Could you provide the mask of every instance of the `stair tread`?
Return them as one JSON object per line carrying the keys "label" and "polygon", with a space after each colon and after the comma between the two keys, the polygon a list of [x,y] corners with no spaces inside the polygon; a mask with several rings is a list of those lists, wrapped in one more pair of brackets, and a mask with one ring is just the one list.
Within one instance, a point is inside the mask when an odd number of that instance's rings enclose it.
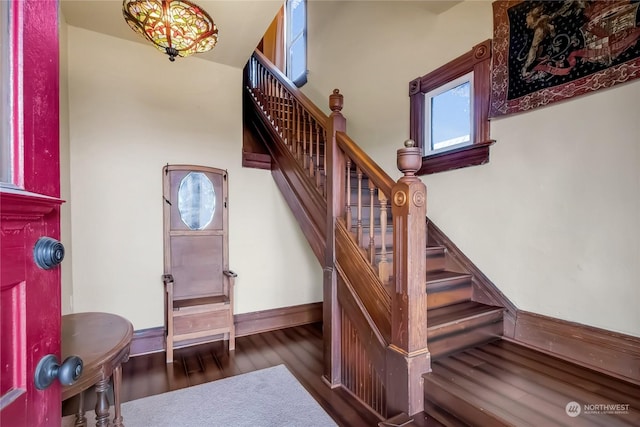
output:
{"label": "stair tread", "polygon": [[423,411],[422,411],[410,416],[405,413],[401,413],[378,423],[378,427],[396,427],[400,426],[405,427],[445,427],[442,423],[427,414]]}
{"label": "stair tread", "polygon": [[437,271],[431,272],[427,275],[427,285],[434,283],[440,282],[455,278],[472,278],[471,274],[452,271],[446,270]]}
{"label": "stair tread", "polygon": [[[629,405],[625,413],[587,413],[583,411],[577,419],[580,425],[640,425],[640,387],[538,351],[510,342],[499,340],[464,350],[432,362],[432,372],[423,375],[425,382],[425,400],[439,407],[466,422],[474,424],[493,425],[511,424],[520,425],[572,425],[566,411],[567,403],[574,401],[581,405],[609,403]],[[430,405],[424,405],[428,414]]]}
{"label": "stair tread", "polygon": [[473,301],[467,301],[445,306],[427,311],[427,324],[429,329],[443,326],[450,323],[459,322],[464,319],[471,318],[491,313],[503,311],[502,307],[491,306]]}

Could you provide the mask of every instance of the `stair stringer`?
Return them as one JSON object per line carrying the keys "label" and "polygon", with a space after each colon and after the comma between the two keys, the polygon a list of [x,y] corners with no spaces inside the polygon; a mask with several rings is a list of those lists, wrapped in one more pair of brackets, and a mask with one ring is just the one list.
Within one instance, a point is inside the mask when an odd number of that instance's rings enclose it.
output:
{"label": "stair stringer", "polygon": [[326,223],[327,207],[326,200],[310,182],[305,172],[283,141],[272,123],[266,119],[255,103],[255,99],[251,98],[251,108],[256,119],[252,121],[252,131],[256,132],[264,143],[271,157],[271,171],[275,182],[297,221],[321,266],[324,265],[326,246]]}

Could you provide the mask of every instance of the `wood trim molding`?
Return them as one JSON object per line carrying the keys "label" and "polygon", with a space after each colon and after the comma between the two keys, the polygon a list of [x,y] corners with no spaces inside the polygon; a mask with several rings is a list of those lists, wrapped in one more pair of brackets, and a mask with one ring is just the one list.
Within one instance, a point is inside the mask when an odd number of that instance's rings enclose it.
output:
{"label": "wood trim molding", "polygon": [[[322,302],[312,303],[254,312],[233,315],[236,326],[236,337],[245,336],[322,321]],[[134,331],[130,353],[131,357],[146,354],[164,351],[165,329],[160,326],[151,328]],[[223,334],[219,334],[219,339],[223,339]]]}
{"label": "wood trim molding", "polygon": [[271,156],[266,147],[265,135],[260,130],[261,126],[256,124],[256,122],[262,123],[257,111],[256,111],[247,91],[245,90],[243,96],[243,137],[242,160],[242,166],[251,168],[264,169],[268,170],[271,169]]}
{"label": "wood trim molding", "polygon": [[236,337],[251,335],[265,332],[322,321],[322,302],[306,304],[240,314],[234,316],[236,324]]}
{"label": "wood trim molding", "polygon": [[422,165],[416,175],[423,175],[451,170],[457,169],[465,167],[481,165],[489,162],[490,154],[490,146],[496,141],[489,141],[487,142],[477,143],[449,151],[428,156],[423,156],[422,161]]}
{"label": "wood trim molding", "polygon": [[134,332],[130,348],[130,356],[135,356],[164,351],[165,328],[161,326],[152,328],[137,330]]}
{"label": "wood trim molding", "polygon": [[55,209],[59,209],[59,206],[64,202],[60,199],[46,196],[17,189],[5,188],[0,187],[0,204],[3,208],[0,212],[0,218],[4,221],[9,221],[16,220],[20,221],[27,220],[40,220]]}
{"label": "wood trim molding", "polygon": [[640,385],[640,338],[577,323],[520,310],[518,310],[513,341],[552,355],[618,378]]}
{"label": "wood trim molding", "polygon": [[473,71],[473,90],[472,145],[465,147],[422,157],[422,165],[417,175],[423,175],[471,166],[481,165],[489,162],[489,147],[494,142],[490,138],[490,124],[488,115],[490,96],[490,65],[492,53],[492,40],[488,39],[474,46],[470,51],[429,73],[409,82],[410,112],[410,138],[414,140],[418,146],[424,148],[425,144],[425,94],[468,73]]}
{"label": "wood trim molding", "polygon": [[243,151],[242,154],[242,165],[243,167],[259,169],[270,170],[271,168],[271,159],[270,155],[268,155]]}

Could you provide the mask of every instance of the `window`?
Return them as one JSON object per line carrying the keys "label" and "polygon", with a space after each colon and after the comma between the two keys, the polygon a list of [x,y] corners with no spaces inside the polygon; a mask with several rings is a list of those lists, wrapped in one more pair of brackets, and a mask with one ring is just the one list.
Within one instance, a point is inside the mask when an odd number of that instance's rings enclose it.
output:
{"label": "window", "polygon": [[286,3],[286,15],[285,19],[286,31],[285,39],[286,45],[286,73],[296,86],[300,87],[306,83],[307,79],[306,48],[307,27],[306,12],[306,0],[288,0]]}
{"label": "window", "polygon": [[424,153],[428,155],[450,150],[454,148],[471,144],[472,107],[471,98],[473,83],[473,73],[469,73],[425,94],[425,142]]}
{"label": "window", "polygon": [[11,124],[13,122],[11,118],[11,96],[10,53],[9,48],[10,44],[10,31],[9,8],[10,2],[0,2],[0,183],[10,183],[12,180],[12,163],[13,155],[12,151]]}
{"label": "window", "polygon": [[489,159],[489,146],[494,142],[489,139],[489,122],[488,118],[490,75],[491,41],[488,40],[476,46],[469,52],[430,73],[416,79],[410,82],[410,137],[424,150],[422,166],[418,173],[422,175],[487,163]]}

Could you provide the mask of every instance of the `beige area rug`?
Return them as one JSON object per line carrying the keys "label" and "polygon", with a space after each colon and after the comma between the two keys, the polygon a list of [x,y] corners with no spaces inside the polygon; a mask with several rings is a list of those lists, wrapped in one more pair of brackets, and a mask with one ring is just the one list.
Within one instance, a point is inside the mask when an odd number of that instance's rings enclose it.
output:
{"label": "beige area rug", "polygon": [[[315,427],[336,426],[336,424],[288,370],[283,364],[273,367],[178,390],[123,403],[122,410],[125,427],[183,427],[226,426],[268,427],[272,426]],[[75,415],[62,418],[62,427],[73,427]],[[95,412],[86,413],[89,426],[95,425]],[[110,418],[113,419],[113,406]]]}

